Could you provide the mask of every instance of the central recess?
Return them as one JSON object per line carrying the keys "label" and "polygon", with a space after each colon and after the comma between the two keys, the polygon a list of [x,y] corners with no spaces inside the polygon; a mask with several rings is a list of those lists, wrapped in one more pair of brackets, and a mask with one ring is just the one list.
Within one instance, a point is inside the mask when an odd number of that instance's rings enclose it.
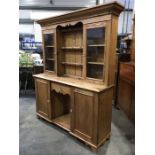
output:
{"label": "central recess", "polygon": [[75,77],[80,78],[82,77],[83,67],[83,24],[80,22],[76,24],[72,26],[72,25],[64,27],[60,26],[58,26],[57,31],[59,35],[58,34],[59,44],[59,58],[60,62],[59,67],[60,68],[59,71],[60,75],[70,77]]}
{"label": "central recess", "polygon": [[53,123],[54,123],[62,127],[67,130],[70,130],[70,110],[71,106],[70,101],[70,96],[67,94],[65,95],[61,93],[57,93],[57,92],[53,90],[52,93],[53,93],[52,97],[53,95],[53,102],[54,106],[53,104],[54,118]]}

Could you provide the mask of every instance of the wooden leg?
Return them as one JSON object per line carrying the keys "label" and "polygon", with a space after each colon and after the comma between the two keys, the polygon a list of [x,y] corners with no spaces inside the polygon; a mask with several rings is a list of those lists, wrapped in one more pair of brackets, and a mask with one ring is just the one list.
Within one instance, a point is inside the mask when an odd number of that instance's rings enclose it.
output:
{"label": "wooden leg", "polygon": [[37,118],[40,119],[40,116],[36,115]]}
{"label": "wooden leg", "polygon": [[92,152],[97,153],[98,151],[99,150],[91,146],[91,148]]}
{"label": "wooden leg", "polygon": [[108,135],[106,141],[110,140],[111,134],[110,132],[109,137]]}

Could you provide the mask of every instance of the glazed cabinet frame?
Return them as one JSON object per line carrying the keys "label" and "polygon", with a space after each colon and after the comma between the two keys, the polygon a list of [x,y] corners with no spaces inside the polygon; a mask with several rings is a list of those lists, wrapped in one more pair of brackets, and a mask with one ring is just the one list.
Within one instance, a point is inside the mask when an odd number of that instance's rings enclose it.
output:
{"label": "glazed cabinet frame", "polygon": [[[85,44],[84,48],[85,54],[85,79],[92,82],[99,83],[103,84],[105,80],[106,61],[106,54],[108,49],[106,47],[108,39],[108,32],[110,28],[108,24],[110,21],[108,20],[104,20],[106,21],[94,21],[93,23],[89,23],[84,25],[84,40]],[[88,30],[92,30],[95,29],[93,30],[98,29],[104,29],[104,35],[103,37],[104,41],[98,45],[99,44],[92,45],[88,45],[87,36]],[[102,58],[103,57],[101,62],[88,62],[87,58],[88,54],[88,51],[89,47],[98,50],[100,49],[100,52],[103,52]],[[90,77],[86,74],[88,74],[88,65],[100,66],[102,67],[101,72],[102,70],[102,75],[101,73],[102,78],[96,78]]]}
{"label": "glazed cabinet frame", "polygon": [[[42,30],[42,36],[43,50],[43,54],[44,68],[44,72],[54,74],[56,74],[57,64],[57,56],[56,41],[56,30],[53,28],[51,29]],[[46,45],[46,41],[45,36],[47,35],[51,35],[52,37],[51,41],[52,39],[52,42],[50,44]],[[49,67],[52,66],[52,68]]]}

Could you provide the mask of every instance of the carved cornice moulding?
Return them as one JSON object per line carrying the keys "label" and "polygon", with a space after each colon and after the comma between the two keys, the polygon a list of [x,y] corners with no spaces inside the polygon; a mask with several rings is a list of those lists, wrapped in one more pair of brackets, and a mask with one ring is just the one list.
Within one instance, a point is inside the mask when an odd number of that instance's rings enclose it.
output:
{"label": "carved cornice moulding", "polygon": [[61,23],[63,22],[67,22],[75,20],[80,20],[92,17],[104,15],[108,14],[112,14],[118,16],[119,16],[119,15],[124,8],[120,3],[116,2],[110,2],[112,3],[107,3],[103,5],[98,5],[94,7],[83,9],[69,13],[53,17],[39,20],[35,21],[42,26],[46,26],[50,24],[50,25],[57,24],[61,22]]}

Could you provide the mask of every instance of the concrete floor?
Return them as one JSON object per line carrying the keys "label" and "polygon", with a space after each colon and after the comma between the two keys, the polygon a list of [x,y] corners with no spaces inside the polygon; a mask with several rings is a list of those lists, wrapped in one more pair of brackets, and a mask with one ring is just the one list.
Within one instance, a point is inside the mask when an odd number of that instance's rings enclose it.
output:
{"label": "concrete floor", "polygon": [[24,96],[20,96],[20,112],[19,117],[20,115],[19,122],[20,138],[19,151],[20,155],[96,155],[94,154],[103,155],[134,155],[135,153],[134,127],[127,119],[125,115],[119,110],[113,109],[112,130],[112,135],[109,141],[108,141],[103,145],[100,148],[97,153],[92,152],[84,143],[68,134],[66,131],[48,123],[41,119],[37,119],[35,113],[35,99],[34,95],[28,95]]}

